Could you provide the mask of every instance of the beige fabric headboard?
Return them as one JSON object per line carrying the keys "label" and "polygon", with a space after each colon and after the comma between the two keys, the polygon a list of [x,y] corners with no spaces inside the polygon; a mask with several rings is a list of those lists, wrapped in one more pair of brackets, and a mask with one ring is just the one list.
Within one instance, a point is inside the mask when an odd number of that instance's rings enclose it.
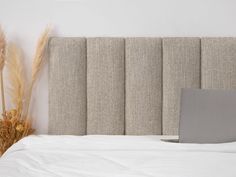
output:
{"label": "beige fabric headboard", "polygon": [[148,135],[157,134],[174,135],[178,134],[180,92],[181,88],[213,88],[236,89],[236,38],[127,38],[50,38],[49,47],[49,134],[72,134],[76,135],[95,134],[124,135]]}

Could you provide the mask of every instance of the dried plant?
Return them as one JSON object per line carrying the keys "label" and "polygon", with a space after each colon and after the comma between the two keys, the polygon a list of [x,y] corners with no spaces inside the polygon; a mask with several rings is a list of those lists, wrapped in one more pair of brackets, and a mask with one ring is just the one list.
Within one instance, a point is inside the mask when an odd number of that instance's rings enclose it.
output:
{"label": "dried plant", "polygon": [[24,119],[19,119],[18,115],[20,114],[14,109],[11,110],[6,112],[6,118],[4,119],[0,119],[0,156],[12,145],[24,137],[29,135],[33,133],[34,131],[35,130],[31,128],[31,122]]}
{"label": "dried plant", "polygon": [[[22,113],[24,97],[25,87],[25,78],[23,74],[22,57],[22,55],[20,49],[18,48],[13,44],[9,44],[7,48],[7,56],[6,67],[8,71],[8,75],[10,86],[10,95],[15,108],[16,108],[18,114],[20,114]],[[17,115],[17,117],[21,118],[21,115]]]}
{"label": "dried plant", "polygon": [[5,35],[1,27],[0,25],[0,70],[1,72],[4,66],[5,58],[5,54],[6,44]]}
{"label": "dried plant", "polygon": [[[0,155],[4,153],[11,145],[20,140],[20,139],[33,133],[35,129],[32,129],[31,118],[28,112],[32,93],[33,87],[41,69],[44,62],[46,46],[48,41],[50,29],[46,27],[46,29],[42,35],[39,39],[37,46],[36,51],[33,62],[32,73],[32,79],[30,83],[29,89],[26,90],[25,82],[23,73],[22,58],[20,50],[16,46],[12,45],[8,45],[7,50],[7,56],[5,56],[6,47],[6,43],[4,33],[0,28],[0,61],[1,85],[2,101],[4,104],[2,104],[3,110],[3,119],[0,119]],[[8,70],[8,74],[10,83],[10,95],[15,108],[9,111],[5,111],[5,107],[4,92],[2,71],[6,59],[6,65]],[[28,91],[25,94],[25,90]],[[26,102],[23,102],[25,98]]]}
{"label": "dried plant", "polygon": [[31,82],[29,90],[29,94],[27,100],[26,110],[25,115],[27,118],[29,117],[28,114],[30,104],[32,93],[33,87],[38,75],[40,70],[43,65],[45,57],[46,46],[48,42],[50,30],[49,26],[48,28],[45,29],[45,30],[39,39],[37,45],[35,55],[33,61],[31,80]]}
{"label": "dried plant", "polygon": [[4,89],[3,74],[3,70],[5,62],[5,54],[6,44],[5,35],[1,27],[0,25],[0,76],[1,90],[2,106],[2,111],[3,113],[2,114],[4,118],[6,113],[5,104],[5,100]]}

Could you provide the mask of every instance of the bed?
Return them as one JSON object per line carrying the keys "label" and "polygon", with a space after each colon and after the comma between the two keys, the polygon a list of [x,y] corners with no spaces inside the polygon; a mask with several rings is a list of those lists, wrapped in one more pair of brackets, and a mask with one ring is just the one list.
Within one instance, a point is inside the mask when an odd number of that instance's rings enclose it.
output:
{"label": "bed", "polygon": [[211,176],[218,177],[236,177],[236,142],[213,144],[186,144],[169,141],[178,138],[180,93],[181,88],[203,88],[236,89],[236,38],[109,38],[105,37],[95,38],[50,38],[48,50],[49,62],[49,108],[48,135],[34,135],[24,138],[9,149],[0,160],[0,176],[7,177],[81,177],[93,176],[98,177],[114,176],[131,177],[159,176],[164,177],[207,177]]}
{"label": "bed", "polygon": [[99,135],[77,136],[45,136],[31,136],[24,139],[13,146],[2,158],[0,162],[0,173],[2,177],[109,177],[113,176],[118,177],[198,177],[207,177],[211,176],[218,177],[234,177],[236,173],[235,163],[236,161],[236,143],[212,144],[192,144],[170,143],[159,140],[165,138],[176,138],[174,137],[150,136],[117,136]]}

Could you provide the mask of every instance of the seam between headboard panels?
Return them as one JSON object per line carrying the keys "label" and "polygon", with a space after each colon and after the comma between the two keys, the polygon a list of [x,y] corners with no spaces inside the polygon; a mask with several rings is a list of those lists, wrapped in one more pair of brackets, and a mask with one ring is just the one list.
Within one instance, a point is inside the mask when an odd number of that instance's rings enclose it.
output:
{"label": "seam between headboard panels", "polygon": [[200,69],[200,88],[202,88],[202,42],[200,37],[200,67],[199,65]]}
{"label": "seam between headboard panels", "polygon": [[163,39],[161,39],[161,57],[162,61],[161,59],[162,64],[161,62],[162,67],[161,68],[161,75],[162,73],[161,78],[161,90],[162,88],[161,95],[161,101],[162,99],[161,104],[162,102],[161,107],[161,111],[162,109],[161,114],[161,135],[163,135],[163,66],[164,68],[163,62],[164,64],[163,59]]}
{"label": "seam between headboard panels", "polygon": [[88,115],[88,111],[87,113],[88,109],[88,96],[87,98],[88,92],[87,93],[88,88],[87,90],[88,85],[87,82],[88,84],[88,79],[87,75],[88,71],[88,66],[87,68],[88,64],[87,57],[88,59],[87,55],[88,51],[87,50],[87,37],[85,41],[86,53],[86,77],[85,75],[86,79],[86,123],[85,132],[87,136],[88,132],[87,134],[87,129]]}
{"label": "seam between headboard panels", "polygon": [[124,135],[126,135],[126,41],[124,37]]}

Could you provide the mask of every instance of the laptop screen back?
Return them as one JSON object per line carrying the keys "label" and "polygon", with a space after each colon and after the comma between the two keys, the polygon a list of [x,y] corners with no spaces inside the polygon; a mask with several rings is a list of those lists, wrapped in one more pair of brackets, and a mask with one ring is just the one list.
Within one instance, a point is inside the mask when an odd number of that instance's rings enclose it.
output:
{"label": "laptop screen back", "polygon": [[236,90],[216,90],[186,89],[182,89],[181,100],[180,120],[179,135],[179,142],[186,143],[220,143],[227,142],[236,141]]}

